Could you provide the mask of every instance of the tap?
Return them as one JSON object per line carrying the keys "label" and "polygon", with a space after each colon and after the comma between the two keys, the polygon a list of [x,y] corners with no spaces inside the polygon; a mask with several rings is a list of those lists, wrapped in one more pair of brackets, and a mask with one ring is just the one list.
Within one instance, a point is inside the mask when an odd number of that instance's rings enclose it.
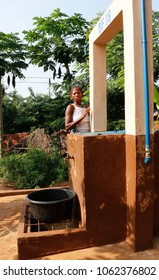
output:
{"label": "tap", "polygon": [[67,152],[67,155],[64,159],[65,162],[69,160],[70,159],[74,159],[74,157],[69,155]]}

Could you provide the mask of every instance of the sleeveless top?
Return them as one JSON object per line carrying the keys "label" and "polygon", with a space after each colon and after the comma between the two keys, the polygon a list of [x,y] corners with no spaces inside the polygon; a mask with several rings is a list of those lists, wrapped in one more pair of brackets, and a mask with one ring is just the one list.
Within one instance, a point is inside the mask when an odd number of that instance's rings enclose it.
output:
{"label": "sleeveless top", "polygon": [[[78,132],[89,132],[90,130],[90,118],[88,114],[87,114],[85,118],[78,124],[74,127],[75,128],[70,131],[75,133]],[[75,121],[81,117],[85,111],[87,109],[84,107],[79,107],[73,104],[72,104],[74,107],[75,108],[73,114],[73,121]]]}

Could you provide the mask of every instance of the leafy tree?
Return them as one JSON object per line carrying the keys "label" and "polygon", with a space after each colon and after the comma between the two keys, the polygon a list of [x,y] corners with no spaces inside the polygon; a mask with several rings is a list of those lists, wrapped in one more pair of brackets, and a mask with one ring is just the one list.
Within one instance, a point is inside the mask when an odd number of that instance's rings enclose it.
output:
{"label": "leafy tree", "polygon": [[33,92],[29,97],[25,98],[22,97],[15,92],[13,92],[4,96],[3,108],[5,121],[4,124],[4,132],[5,134],[9,133],[28,132],[32,131],[38,128],[44,128],[46,133],[50,134],[51,133],[59,130],[64,128],[64,120],[65,110],[70,100],[69,96],[62,97],[60,94],[53,98],[49,98],[48,96],[40,94],[36,96]]}
{"label": "leafy tree", "polygon": [[76,13],[70,17],[64,13],[61,12],[60,9],[55,9],[49,16],[44,18],[40,17],[34,17],[34,25],[36,26],[33,30],[27,31],[22,31],[25,35],[25,39],[28,43],[29,58],[31,63],[40,67],[43,67],[44,71],[48,71],[49,70],[53,71],[53,77],[62,78],[62,73],[61,66],[65,68],[65,73],[63,74],[63,78],[70,82],[74,75],[70,67],[74,62],[81,62],[85,60],[84,56],[85,34],[89,26],[89,22],[86,21],[80,14]]}
{"label": "leafy tree", "polygon": [[[123,90],[124,91],[124,58],[123,37],[123,32],[121,31],[108,43],[107,48],[107,72],[112,78],[117,79],[118,87],[119,85],[119,90]],[[154,82],[157,82],[159,79],[159,50],[158,52],[159,46],[159,12],[152,11],[152,24],[153,32],[152,36],[153,46],[153,54],[154,74]]]}
{"label": "leafy tree", "polygon": [[[2,101],[2,96],[3,92],[2,85],[2,77],[7,73],[12,75],[12,83],[15,88],[15,81],[16,77],[23,78],[22,70],[27,68],[27,63],[25,62],[26,56],[25,46],[18,37],[17,33],[13,34],[15,33],[6,34],[2,32],[0,32],[0,82],[0,156],[2,156],[2,144],[3,124]],[[8,76],[8,84],[10,84],[10,76]]]}
{"label": "leafy tree", "polygon": [[38,128],[44,128],[46,133],[50,134],[51,133],[55,131],[57,131],[64,127],[64,119],[65,109],[68,103],[68,100],[59,95],[54,98],[49,98],[48,96],[44,95],[38,95],[35,97],[29,96],[31,97],[26,98],[25,110],[27,111],[28,120],[30,120],[30,126],[32,130]]}
{"label": "leafy tree", "polygon": [[[70,102],[69,91],[74,82],[78,84],[84,89],[84,99],[85,103],[88,103],[89,97],[89,66],[88,59],[89,47],[85,56],[83,52],[83,43],[81,43],[81,49],[79,48],[81,58],[80,62],[77,62],[76,58],[71,56],[71,61],[70,66],[73,61],[76,62],[73,67],[70,68],[77,73],[70,72],[74,79],[68,82],[68,79],[63,79],[61,83],[53,83],[54,98],[50,98],[45,95],[35,95],[32,89],[30,89],[30,96],[25,99],[17,95],[16,92],[11,93],[4,96],[4,116],[5,120],[4,125],[4,129],[5,133],[13,133],[32,130],[38,128],[44,128],[46,133],[51,133],[59,130],[64,127],[64,117],[65,109]],[[36,51],[36,46],[40,48],[43,37],[48,39],[48,60],[42,60],[42,53],[47,54],[45,47],[47,48],[47,44],[41,48],[41,53],[37,54],[31,51],[31,57],[36,60],[34,64],[43,63],[41,66],[45,67],[45,62],[48,61],[48,69],[51,69],[51,65],[54,65],[53,70],[57,68],[57,64],[63,66],[61,61],[61,65],[59,61],[54,59],[54,49],[58,50],[58,45],[57,41],[61,42],[61,37],[71,51],[72,43],[75,38],[75,33],[71,33],[71,28],[67,30],[69,17],[61,13],[59,9],[53,12],[48,18],[38,18],[39,22],[35,19],[35,24],[37,27],[31,31],[25,33],[30,38],[29,49]],[[124,118],[124,91],[123,40],[123,33],[121,32],[114,37],[114,38],[107,46],[107,71],[108,77],[107,82],[108,104],[108,125],[112,128],[111,123],[116,124],[115,121]],[[159,73],[158,68],[159,63],[158,44],[159,36],[158,31],[159,21],[158,12],[153,12],[153,39],[154,61],[154,73],[155,81],[157,81]],[[96,18],[82,29],[81,41],[84,36],[84,29],[85,31],[86,42],[88,38],[88,30],[94,26],[92,22],[96,23]],[[66,22],[65,29],[60,31],[59,22],[61,22],[61,26]],[[73,15],[77,21],[79,16],[79,22],[81,22],[81,17],[77,14]],[[53,33],[52,31],[54,26],[56,27]],[[155,96],[157,103],[159,98]],[[50,25],[50,34],[48,28]],[[58,17],[54,17],[56,13]],[[66,32],[70,29],[69,33]]]}
{"label": "leafy tree", "polygon": [[[14,33],[6,34],[2,32],[0,32],[0,46],[1,44],[0,53],[0,78],[6,74],[7,73],[12,74],[15,78],[17,77],[22,78],[25,76],[22,74],[22,70],[27,68],[29,66],[28,65],[25,61],[26,57],[26,53],[25,46],[19,38],[18,33]],[[13,87],[15,82],[14,78],[12,79]]]}
{"label": "leafy tree", "polygon": [[[22,96],[18,95],[16,91],[14,91],[10,93],[4,95],[3,100],[3,116],[4,120],[3,124],[4,128],[3,127],[4,133],[5,134],[9,133],[8,134],[12,133],[25,131],[23,126],[25,122],[25,114],[22,113],[24,106],[24,100]],[[20,127],[20,129],[16,129]],[[21,123],[21,127],[20,125]]]}
{"label": "leafy tree", "polygon": [[78,63],[76,64],[76,68],[77,74],[75,78],[75,83],[81,87],[83,91],[83,94],[82,103],[84,103],[84,105],[88,105],[89,103],[89,67],[88,58],[87,61],[82,63]]}
{"label": "leafy tree", "polygon": [[124,61],[124,56],[123,39],[123,33],[121,30],[107,45],[107,74],[109,74],[112,78],[117,79],[118,77],[118,73],[123,69]]}

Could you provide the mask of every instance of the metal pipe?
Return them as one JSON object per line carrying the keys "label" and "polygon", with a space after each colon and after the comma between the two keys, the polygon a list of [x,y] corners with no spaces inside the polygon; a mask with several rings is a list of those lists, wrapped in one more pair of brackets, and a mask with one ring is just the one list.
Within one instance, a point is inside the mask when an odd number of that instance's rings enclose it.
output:
{"label": "metal pipe", "polygon": [[148,74],[148,64],[147,59],[148,61],[147,54],[147,45],[146,26],[146,17],[145,4],[145,0],[141,0],[141,10],[142,28],[142,42],[143,60],[143,65],[144,83],[144,96],[145,114],[145,164],[146,164],[150,163],[151,157],[150,152],[150,132],[149,109],[149,93]]}

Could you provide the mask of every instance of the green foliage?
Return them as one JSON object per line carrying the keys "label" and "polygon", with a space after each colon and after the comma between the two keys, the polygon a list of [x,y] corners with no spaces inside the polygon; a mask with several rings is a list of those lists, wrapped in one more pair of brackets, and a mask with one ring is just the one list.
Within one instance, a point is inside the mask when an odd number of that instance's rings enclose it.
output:
{"label": "green foliage", "polygon": [[[87,55],[84,55],[84,49],[85,41],[88,42],[88,35],[90,31],[102,15],[98,14],[89,24],[80,14],[75,14],[70,17],[63,13],[59,9],[55,9],[51,15],[45,18],[39,17],[34,17],[34,22],[35,28],[30,31],[25,31],[25,39],[27,40],[30,59],[33,64],[52,70],[54,74],[58,75],[58,71],[54,72],[56,66],[65,62],[67,79],[64,79],[58,83],[53,83],[52,87],[54,95],[51,98],[45,95],[35,95],[31,88],[29,98],[22,98],[15,92],[5,95],[3,99],[3,107],[4,133],[15,133],[24,131],[28,132],[40,128],[44,128],[45,132],[49,134],[64,128],[64,116],[67,105],[71,102],[69,94],[71,87],[75,84],[81,86],[84,92],[84,96],[83,101],[85,105],[89,103],[89,67],[88,58],[89,48],[87,48]],[[113,122],[124,118],[124,66],[123,41],[123,32],[120,32],[108,43],[106,51],[107,61],[107,82],[108,104],[107,112],[108,114],[108,123]],[[16,34],[9,35],[9,34],[0,33],[0,42],[2,46],[0,53],[0,59],[5,58],[6,62],[11,63],[10,57],[12,47],[13,49],[13,58],[19,61],[25,57],[25,47],[18,38]],[[156,82],[159,77],[159,54],[158,50],[159,42],[159,36],[158,32],[159,24],[159,12],[153,12],[153,44],[154,66],[154,78]],[[158,107],[158,100],[155,88],[155,102]],[[71,76],[69,76],[69,68],[71,64]],[[14,50],[19,44],[19,50],[15,51]],[[72,63],[67,65],[68,61]],[[5,65],[1,62],[1,66]]]}
{"label": "green foliage", "polygon": [[13,34],[15,33],[6,34],[2,32],[0,32],[0,75],[1,77],[5,75],[5,73],[11,73],[15,76],[19,76],[17,77],[22,78],[25,76],[22,74],[22,70],[27,68],[28,64],[25,62],[26,56],[25,46],[19,38],[17,33]]}
{"label": "green foliage", "polygon": [[[115,79],[119,79],[119,88],[124,88],[124,54],[123,35],[123,31],[120,31],[107,45],[107,74],[108,74]],[[152,36],[153,46],[153,54],[154,74],[154,81],[157,82],[159,78],[159,54],[158,50],[159,44],[159,31],[158,33],[159,27],[159,12],[157,11],[158,12],[153,11],[152,14],[152,26],[153,32]]]}
{"label": "green foliage", "polygon": [[76,70],[77,72],[75,80],[75,84],[77,84],[82,88],[83,92],[83,103],[86,105],[90,104],[89,103],[89,66],[88,61],[81,63],[76,65]]}
{"label": "green foliage", "polygon": [[124,93],[123,91],[119,91],[118,84],[117,82],[112,79],[110,79],[108,80],[107,93],[107,116],[109,124],[111,122],[112,122],[123,119],[125,119],[125,110],[124,97]]}
{"label": "green foliage", "polygon": [[125,130],[125,120],[121,119],[122,120],[112,121],[108,121],[107,128],[108,131],[114,131]]}
{"label": "green foliage", "polygon": [[107,45],[107,50],[106,48],[107,54],[107,74],[109,74],[112,78],[117,79],[118,77],[118,73],[123,69],[124,63],[124,55],[123,38],[123,31],[120,31]]}
{"label": "green foliage", "polygon": [[[76,13],[73,16],[69,16],[62,12],[57,8],[49,16],[44,18],[40,17],[34,17],[34,26],[37,26],[32,30],[23,32],[25,35],[25,39],[28,44],[28,57],[32,64],[38,65],[39,67],[43,67],[44,71],[48,71],[49,70],[53,71],[53,75],[54,79],[57,75],[60,79],[62,74],[59,65],[65,68],[65,73],[63,74],[63,78],[70,82],[72,78],[72,74],[70,70],[70,65],[75,62],[81,62],[85,60],[84,53],[85,38],[85,34],[89,26],[89,22],[86,21],[80,14]],[[58,72],[56,71],[58,66]]]}
{"label": "green foliage", "polygon": [[153,11],[152,15],[152,19],[153,23],[152,26],[153,34],[152,38],[153,42],[153,58],[154,74],[154,80],[156,83],[159,79],[159,50],[158,52],[159,48],[159,12],[157,11]]}
{"label": "green foliage", "polygon": [[64,120],[65,110],[70,100],[69,94],[66,98],[60,95],[60,94],[53,98],[51,98],[45,95],[31,95],[27,98],[23,98],[18,95],[14,92],[14,94],[4,96],[3,108],[4,120],[4,134],[23,132],[29,132],[38,128],[44,128],[45,132],[49,134],[53,132],[64,128]]}
{"label": "green foliage", "polygon": [[25,106],[23,97],[17,94],[15,90],[13,93],[8,94],[3,97],[3,124],[4,134],[9,133],[7,134],[18,132],[29,131],[27,130],[22,130],[25,129],[25,117],[27,113],[28,112],[24,113],[25,109],[24,110]]}
{"label": "green foliage", "polygon": [[27,189],[40,187],[44,187],[49,185],[53,182],[62,182],[68,180],[68,174],[67,165],[64,161],[58,154],[55,150],[53,155],[48,154],[43,151],[39,149],[30,149],[27,153],[19,154],[13,154],[3,157],[5,158],[0,158],[0,177],[16,183],[16,187],[20,189]]}
{"label": "green foliage", "polygon": [[159,90],[155,84],[154,86],[154,101],[157,109],[159,110]]}

